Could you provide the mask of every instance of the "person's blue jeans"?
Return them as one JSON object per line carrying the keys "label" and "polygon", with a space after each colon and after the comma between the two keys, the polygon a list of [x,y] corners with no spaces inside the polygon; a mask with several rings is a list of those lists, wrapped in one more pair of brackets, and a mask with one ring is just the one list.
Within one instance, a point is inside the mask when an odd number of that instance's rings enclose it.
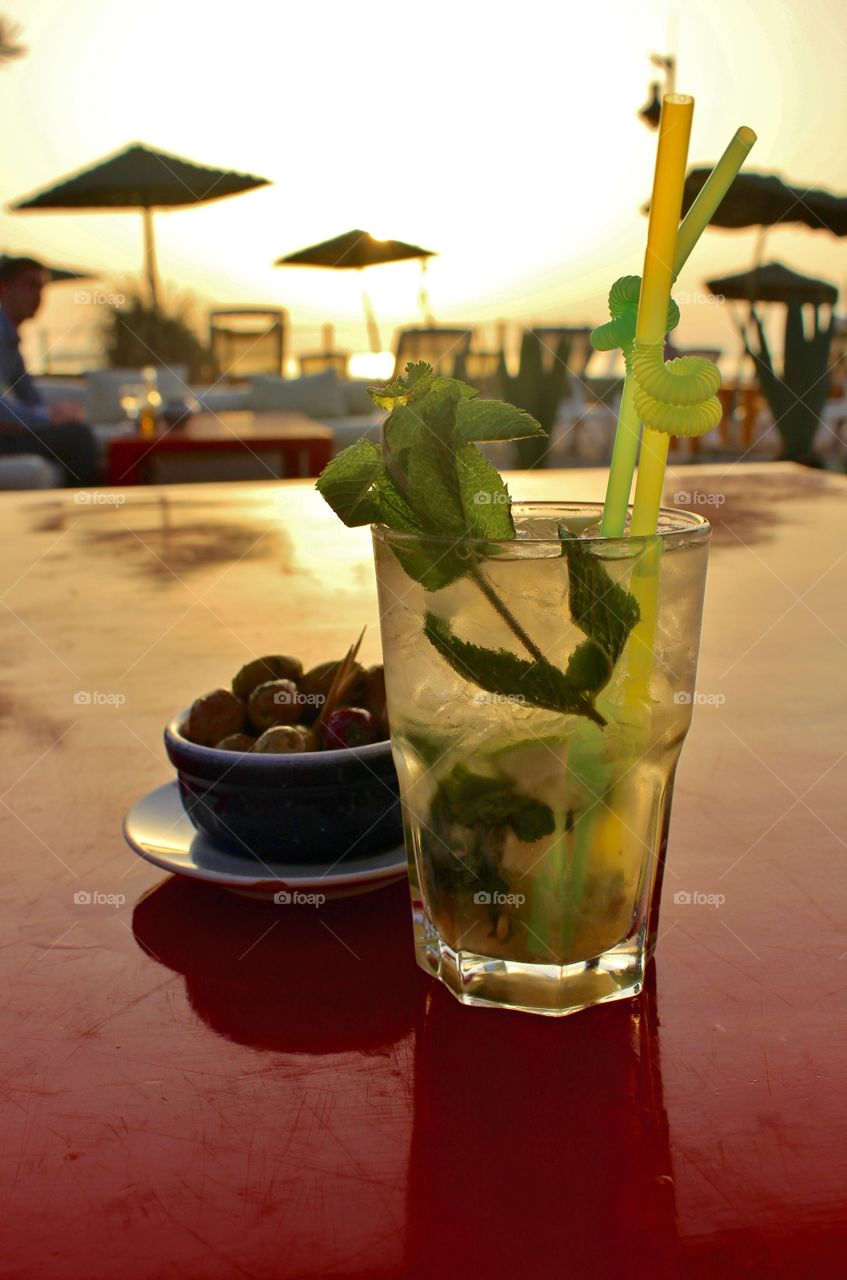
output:
{"label": "person's blue jeans", "polygon": [[39,454],[60,466],[64,473],[66,485],[72,487],[86,487],[98,484],[97,451],[95,439],[89,427],[82,423],[71,422],[56,425],[52,424],[34,428],[28,428],[6,433],[0,424],[0,457],[27,454]]}

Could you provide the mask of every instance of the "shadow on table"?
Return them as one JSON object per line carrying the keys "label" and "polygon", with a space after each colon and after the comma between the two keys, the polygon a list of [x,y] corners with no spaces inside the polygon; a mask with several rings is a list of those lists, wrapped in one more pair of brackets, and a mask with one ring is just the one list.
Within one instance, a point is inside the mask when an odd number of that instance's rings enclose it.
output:
{"label": "shadow on table", "polygon": [[779,527],[804,519],[791,509],[795,501],[834,502],[844,504],[844,483],[826,473],[799,466],[788,474],[782,469],[760,471],[753,476],[733,471],[730,463],[723,475],[715,474],[712,467],[704,477],[697,467],[675,470],[665,487],[664,504],[692,511],[708,519],[712,527],[711,545],[714,549],[737,548],[770,541]]}
{"label": "shadow on table", "polygon": [[[58,532],[74,526],[77,538],[91,548],[111,556],[118,555],[123,569],[171,583],[193,571],[244,560],[279,560],[287,573],[291,571],[294,559],[293,544],[285,530],[263,517],[251,517],[242,500],[229,503],[222,499],[198,511],[198,502],[182,496],[175,500],[169,493],[158,490],[147,498],[134,498],[130,508],[110,502],[108,491],[100,502],[91,500],[89,491],[80,491],[76,498],[34,507],[34,529],[40,532]],[[89,500],[79,502],[80,494]]]}
{"label": "shadow on table", "polygon": [[257,1049],[317,1054],[351,1050],[369,1054],[385,1051],[412,1028],[417,990],[427,982],[414,963],[407,884],[403,881],[369,894],[326,902],[321,907],[284,905],[248,899],[185,879],[171,878],[147,894],[134,908],[133,931],[139,946],[161,964],[184,975],[190,1005],[209,1027],[224,1037]]}

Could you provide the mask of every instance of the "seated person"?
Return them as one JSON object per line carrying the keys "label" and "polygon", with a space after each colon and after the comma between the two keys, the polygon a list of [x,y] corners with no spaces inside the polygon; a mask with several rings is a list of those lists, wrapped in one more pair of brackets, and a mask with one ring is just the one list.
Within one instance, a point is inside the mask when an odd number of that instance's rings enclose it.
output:
{"label": "seated person", "polygon": [[48,408],[26,370],[19,348],[19,325],[36,315],[48,276],[44,267],[33,258],[19,257],[0,259],[0,457],[17,454],[39,454],[58,464],[64,471],[66,484],[72,486],[89,486],[97,483],[96,444],[90,428],[83,423],[80,407],[68,402],[59,402]]}

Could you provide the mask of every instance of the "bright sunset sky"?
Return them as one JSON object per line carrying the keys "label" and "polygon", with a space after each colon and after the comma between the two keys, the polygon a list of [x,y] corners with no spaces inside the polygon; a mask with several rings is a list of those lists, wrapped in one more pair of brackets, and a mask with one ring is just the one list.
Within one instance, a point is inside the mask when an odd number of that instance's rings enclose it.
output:
{"label": "bright sunset sky", "polygon": [[[138,214],[10,214],[7,204],[137,139],[205,164],[246,170],[273,180],[268,189],[156,217],[160,273],[166,285],[195,294],[199,322],[210,305],[285,305],[293,322],[293,349],[317,346],[320,322],[334,320],[342,346],[365,349],[358,274],[272,268],[275,257],[356,226],[438,250],[427,274],[432,310],[442,322],[602,322],[608,288],[617,275],[641,270],[647,226],[638,208],[649,195],[657,137],[636,118],[655,73],[648,56],[673,40],[678,60],[677,90],[696,97],[690,163],[714,162],[740,123],[760,134],[748,167],[779,172],[795,183],[847,191],[847,158],[841,139],[847,112],[847,22],[843,0],[638,0],[521,0],[431,0],[424,6],[372,0],[307,4],[174,0],[0,0],[0,11],[21,24],[29,54],[0,71],[3,128],[0,176],[0,248],[95,270],[100,289],[120,287],[141,265],[141,222]],[[766,254],[847,288],[847,240],[787,227],[770,233]],[[365,277],[387,345],[393,326],[417,320],[418,264],[374,268]],[[756,233],[707,231],[679,282],[679,290],[694,295],[707,277],[750,265]],[[88,346],[97,305],[73,304],[74,285],[56,286],[38,321],[60,349]],[[736,346],[727,316],[712,304],[685,304],[679,342]]]}

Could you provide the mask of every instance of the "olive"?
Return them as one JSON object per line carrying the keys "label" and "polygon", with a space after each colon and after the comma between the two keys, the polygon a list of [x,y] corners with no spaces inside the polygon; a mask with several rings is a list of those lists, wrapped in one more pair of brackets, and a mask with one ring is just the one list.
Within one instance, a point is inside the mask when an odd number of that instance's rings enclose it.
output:
{"label": "olive", "polygon": [[283,754],[304,753],[311,749],[309,744],[310,738],[309,732],[298,726],[280,725],[268,729],[257,740],[253,748],[253,753]]}
{"label": "olive", "polygon": [[248,734],[240,732],[228,735],[215,744],[217,750],[222,750],[243,753],[251,751],[256,740]]}
{"label": "olive", "polygon": [[[300,719],[302,723],[311,724],[320,713],[326,700],[337,671],[341,664],[338,660],[323,663],[307,671],[299,681],[300,701]],[[364,695],[367,683],[365,670],[359,663],[355,663],[352,672],[352,680],[343,696],[344,704],[358,702],[359,698]]]}
{"label": "olive", "polygon": [[329,715],[323,727],[323,739],[325,750],[356,747],[374,742],[376,738],[372,716],[366,709],[358,707],[340,707]]}
{"label": "olive", "polygon": [[267,655],[253,660],[242,666],[232,681],[232,689],[236,696],[246,702],[253,691],[259,685],[270,681],[284,679],[297,681],[303,673],[302,663],[296,658],[288,655]]}
{"label": "olive", "polygon": [[383,666],[376,665],[371,667],[366,671],[367,685],[364,697],[360,698],[356,703],[369,711],[373,718],[375,728],[381,738],[388,738],[389,730],[386,702],[385,675]]}
{"label": "olive", "polygon": [[211,746],[229,735],[241,732],[244,728],[245,712],[243,703],[229,690],[221,688],[205,694],[194,701],[182,731],[187,740],[199,745]]}
{"label": "olive", "polygon": [[300,716],[301,706],[297,685],[292,680],[282,679],[269,681],[259,685],[252,692],[248,701],[248,714],[251,723],[259,734],[275,725],[296,723]]}

